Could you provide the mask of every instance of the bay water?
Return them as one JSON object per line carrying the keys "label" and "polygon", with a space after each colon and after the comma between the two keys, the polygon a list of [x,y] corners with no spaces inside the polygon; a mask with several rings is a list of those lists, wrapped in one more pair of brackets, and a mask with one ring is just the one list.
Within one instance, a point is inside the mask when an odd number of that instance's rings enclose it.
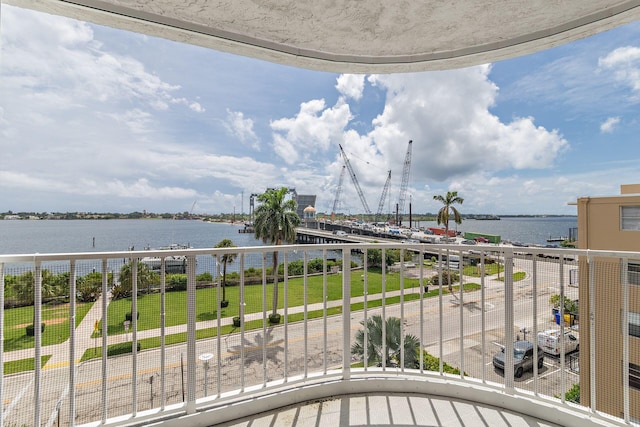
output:
{"label": "bay water", "polygon": [[[124,251],[132,247],[136,250],[147,248],[157,248],[175,243],[188,245],[194,248],[208,248],[214,246],[223,239],[228,238],[237,246],[261,246],[263,241],[255,239],[253,233],[239,233],[245,227],[241,224],[216,223],[188,220],[133,220],[0,220],[0,254],[64,253],[83,252]],[[500,235],[503,240],[516,241],[528,244],[545,245],[550,237],[568,236],[569,229],[577,227],[577,217],[537,217],[535,218],[504,218],[500,220],[465,220],[459,225],[451,223],[449,227],[465,233],[465,231]],[[437,222],[420,222],[417,226],[428,227],[437,227]]]}

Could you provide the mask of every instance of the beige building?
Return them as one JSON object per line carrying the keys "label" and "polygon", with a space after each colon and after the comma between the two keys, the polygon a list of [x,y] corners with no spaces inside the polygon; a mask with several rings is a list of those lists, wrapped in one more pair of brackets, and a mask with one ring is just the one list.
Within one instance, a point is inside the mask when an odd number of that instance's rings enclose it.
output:
{"label": "beige building", "polygon": [[[633,421],[640,422],[640,261],[632,258],[612,258],[594,257],[591,267],[583,256],[580,261],[580,288],[579,292],[581,340],[580,375],[580,395],[582,404],[589,405],[591,401],[590,374],[595,374],[597,410],[619,417],[623,417],[624,403],[624,385],[629,384],[629,402],[630,414]],[[621,195],[579,198],[577,202],[579,248],[595,250],[640,251],[640,184],[621,185]],[[624,367],[623,302],[625,297],[624,286],[625,276],[628,283],[628,316],[629,336],[628,379]],[[593,274],[594,301],[593,322],[595,341],[595,366],[591,367],[590,352],[591,345],[589,308],[590,294],[590,274]]]}

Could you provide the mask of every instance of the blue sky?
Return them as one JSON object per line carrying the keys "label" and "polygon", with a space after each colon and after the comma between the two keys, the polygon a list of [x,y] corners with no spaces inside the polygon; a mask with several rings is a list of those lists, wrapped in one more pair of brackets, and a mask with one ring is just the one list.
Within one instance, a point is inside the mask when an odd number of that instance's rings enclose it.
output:
{"label": "blue sky", "polygon": [[[540,53],[496,63],[450,71],[384,75],[341,75],[293,68],[13,7],[1,4],[0,125],[0,211],[179,212],[192,210],[196,213],[248,212],[249,194],[263,192],[267,187],[292,186],[301,194],[317,194],[317,210],[331,212],[343,163],[338,144],[343,145],[371,210],[376,212],[388,170],[393,172],[385,213],[398,201],[408,140],[413,140],[409,186],[405,213],[411,200],[413,213],[435,212],[439,207],[432,197],[452,189],[464,198],[463,213],[520,214],[576,214],[575,207],[567,205],[578,197],[617,194],[621,184],[640,183],[640,22]],[[355,214],[364,210],[348,174],[343,181],[340,211]]]}

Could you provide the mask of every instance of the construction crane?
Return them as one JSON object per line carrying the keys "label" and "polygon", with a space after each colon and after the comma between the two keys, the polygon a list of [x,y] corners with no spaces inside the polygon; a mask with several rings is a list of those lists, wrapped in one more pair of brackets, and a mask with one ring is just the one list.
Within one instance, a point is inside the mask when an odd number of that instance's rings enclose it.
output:
{"label": "construction crane", "polygon": [[391,179],[391,170],[389,170],[387,179],[383,188],[383,190],[375,217],[375,222],[379,222],[382,213],[389,188]]}
{"label": "construction crane", "polygon": [[339,205],[339,201],[342,189],[342,186],[346,169],[344,165],[343,164],[342,168],[338,183],[338,186],[337,186],[335,199],[333,204],[333,208],[331,212],[331,220],[334,221],[337,210]]}
{"label": "construction crane", "polygon": [[367,215],[371,215],[370,209],[367,203],[356,176],[346,155],[340,143],[339,145],[340,149],[347,168],[350,174],[352,180],[359,196],[362,204]]}
{"label": "construction crane", "polygon": [[409,140],[406,154],[404,162],[402,180],[400,191],[398,211],[399,219],[399,224],[403,223],[402,222],[402,216],[404,212],[404,207],[409,180],[411,162],[412,152],[412,140]]}

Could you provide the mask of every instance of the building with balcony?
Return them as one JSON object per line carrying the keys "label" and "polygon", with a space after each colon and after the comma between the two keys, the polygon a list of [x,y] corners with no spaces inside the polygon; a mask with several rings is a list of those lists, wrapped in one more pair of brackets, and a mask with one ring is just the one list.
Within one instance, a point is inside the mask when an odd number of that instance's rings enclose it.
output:
{"label": "building with balcony", "polygon": [[[580,268],[580,282],[581,344],[582,354],[594,353],[594,358],[581,358],[581,400],[584,405],[590,405],[592,394],[597,395],[597,409],[619,417],[623,413],[626,405],[630,408],[632,418],[637,422],[640,418],[640,259],[624,254],[625,251],[636,252],[640,250],[640,184],[621,185],[619,195],[593,197],[582,197],[577,200],[579,248],[597,251],[602,250],[622,252],[620,258],[601,258],[596,255],[582,258]],[[592,370],[595,374],[596,386],[590,382]]]}

